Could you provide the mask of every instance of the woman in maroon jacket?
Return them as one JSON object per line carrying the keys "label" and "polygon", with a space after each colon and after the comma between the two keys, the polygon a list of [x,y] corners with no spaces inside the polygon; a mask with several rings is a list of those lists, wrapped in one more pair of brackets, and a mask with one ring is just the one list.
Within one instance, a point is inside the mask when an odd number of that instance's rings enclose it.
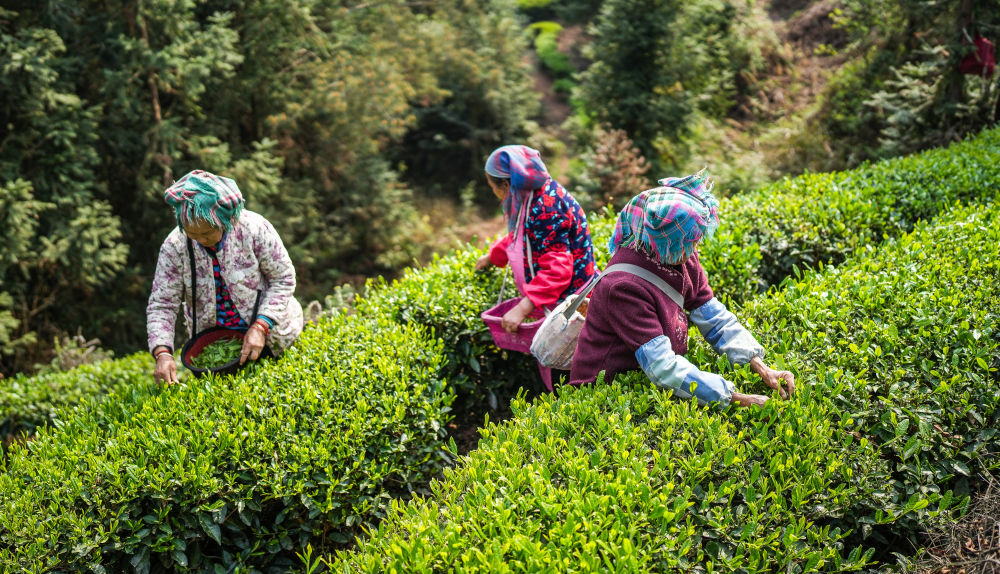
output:
{"label": "woman in maroon jacket", "polygon": [[688,316],[715,350],[737,364],[749,363],[768,385],[786,398],[795,390],[793,373],[771,369],[763,361],[764,349],[714,295],[698,257],[696,246],[703,237],[712,233],[718,224],[718,204],[712,194],[706,177],[700,173],[683,178],[668,178],[659,181],[661,187],[645,191],[634,197],[619,215],[609,247],[612,257],[607,265],[632,264],[653,273],[678,292],[683,300],[683,309],[661,289],[645,279],[628,272],[607,273],[593,290],[571,368],[570,384],[593,383],[602,370],[608,382],[620,372],[642,370],[656,386],[672,390],[680,398],[696,397],[701,404],[717,402],[724,406],[733,401],[740,405],[763,404],[768,397],[738,393],[733,384],[718,375],[700,370],[684,358],[687,348]]}

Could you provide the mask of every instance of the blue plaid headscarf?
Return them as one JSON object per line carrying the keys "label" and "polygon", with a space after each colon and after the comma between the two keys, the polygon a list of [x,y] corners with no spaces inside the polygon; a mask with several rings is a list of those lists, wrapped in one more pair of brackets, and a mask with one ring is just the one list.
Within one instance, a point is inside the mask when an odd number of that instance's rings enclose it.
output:
{"label": "blue plaid headscarf", "polygon": [[703,170],[695,174],[680,178],[665,178],[658,181],[661,186],[642,192],[629,201],[617,218],[615,230],[609,242],[609,251],[612,255],[621,246],[636,248],[664,264],[675,265],[693,254],[698,241],[714,232],[719,223],[717,201],[711,192],[712,184]]}
{"label": "blue plaid headscarf", "polygon": [[217,229],[231,230],[233,224],[239,217],[244,205],[244,199],[234,180],[200,170],[194,170],[179,179],[164,192],[164,197],[167,204],[174,208],[179,228],[184,229],[184,223],[199,220],[205,221]]}
{"label": "blue plaid headscarf", "polygon": [[486,173],[496,178],[510,179],[510,191],[503,203],[503,211],[508,220],[508,230],[513,232],[525,196],[542,187],[550,177],[546,167],[537,150],[523,145],[508,145],[495,149],[486,161],[485,168]]}

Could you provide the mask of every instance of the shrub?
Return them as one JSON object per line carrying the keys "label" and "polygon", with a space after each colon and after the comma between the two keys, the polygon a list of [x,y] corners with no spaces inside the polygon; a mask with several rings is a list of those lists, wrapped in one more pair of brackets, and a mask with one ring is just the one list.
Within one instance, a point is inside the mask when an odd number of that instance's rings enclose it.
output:
{"label": "shrub", "polygon": [[842,552],[843,531],[824,523],[828,516],[847,513],[852,500],[872,492],[886,472],[867,441],[855,441],[838,418],[830,416],[830,398],[804,388],[802,399],[756,411],[703,412],[695,403],[674,401],[635,375],[613,383],[563,391],[558,399],[548,394],[531,405],[518,399],[513,422],[484,429],[479,448],[432,485],[433,497],[394,506],[392,515],[354,552],[341,553],[331,569],[344,572],[519,571],[755,571],[856,570],[868,564],[871,551]]}
{"label": "shrub", "polygon": [[[481,312],[495,305],[500,294],[504,271],[495,269],[480,273],[473,272],[475,261],[483,252],[472,248],[443,257],[437,256],[428,267],[408,269],[402,278],[389,283],[381,279],[371,281],[367,287],[367,298],[358,301],[358,312],[362,314],[387,317],[404,325],[413,324],[424,326],[443,341],[445,358],[440,376],[454,386],[465,406],[477,408],[490,403],[495,409],[502,398],[506,398],[512,387],[539,379],[537,365],[527,354],[507,352],[498,348],[480,317]],[[518,296],[512,278],[508,277],[502,294],[505,299]]]}
{"label": "shrub", "polygon": [[110,394],[120,394],[152,382],[152,361],[148,353],[143,352],[115,360],[107,360],[81,366],[72,370],[30,377],[18,375],[9,379],[0,379],[0,438],[14,438],[33,434],[37,428],[65,420],[80,406]]}
{"label": "shrub", "polygon": [[[888,237],[896,237],[913,229],[919,221],[930,219],[947,207],[962,203],[986,203],[995,199],[1000,188],[1000,131],[1000,127],[948,147],[912,156],[866,165],[850,171],[807,175],[785,179],[756,191],[722,200],[720,211],[721,224],[716,234],[699,246],[701,259],[715,291],[735,301],[745,301],[790,277],[798,270],[839,263],[860,252],[864,252]],[[591,221],[596,246],[603,251],[613,229],[613,214],[606,214],[612,222]]]}
{"label": "shrub", "polygon": [[891,519],[890,534],[911,536],[926,526],[922,512],[900,515],[896,509],[904,499],[953,490],[964,496],[978,475],[994,473],[1000,464],[1000,434],[1000,399],[994,390],[998,376],[995,362],[1000,356],[1000,250],[1000,209],[973,207],[962,209],[895,241],[874,255],[825,272],[812,280],[791,283],[771,297],[754,300],[745,310],[768,347],[801,372],[813,372],[845,383],[850,391],[833,397],[841,411],[850,415],[855,431],[871,438],[890,465],[892,477],[884,489],[891,497],[890,504],[873,504],[875,521],[881,523]]}
{"label": "shrub", "polygon": [[298,561],[293,553],[310,543],[319,546],[346,542],[363,525],[372,525],[385,513],[390,499],[420,491],[450,458],[442,447],[451,396],[437,376],[442,358],[440,343],[427,338],[423,330],[372,318],[342,316],[306,330],[281,360],[262,365],[240,377],[194,379],[173,387],[139,386],[89,408],[54,429],[41,429],[29,448],[14,451],[0,482],[0,567],[5,571],[89,571],[93,572],[286,568]]}
{"label": "shrub", "polygon": [[[966,503],[964,481],[978,472],[994,473],[998,465],[998,398],[993,390],[1000,347],[995,330],[1000,321],[1000,211],[969,207],[886,245],[879,253],[789,284],[771,298],[758,298],[738,313],[771,351],[769,361],[797,372],[800,391],[790,402],[770,402],[762,409],[698,409],[693,402],[671,400],[638,375],[541,398],[533,404],[515,401],[516,420],[483,429],[480,447],[431,486],[433,497],[394,505],[390,517],[356,550],[327,559],[334,569],[344,571],[496,571],[618,568],[664,571],[838,571],[863,569],[874,564],[874,548],[918,536],[937,517]],[[692,337],[691,360],[725,373],[750,393],[766,390],[747,370],[714,358],[699,337]]]}

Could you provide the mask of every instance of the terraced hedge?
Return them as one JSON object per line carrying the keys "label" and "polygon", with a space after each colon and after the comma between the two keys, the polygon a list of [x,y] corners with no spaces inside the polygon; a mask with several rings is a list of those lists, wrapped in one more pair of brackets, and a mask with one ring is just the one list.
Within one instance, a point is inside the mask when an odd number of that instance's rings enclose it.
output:
{"label": "terraced hedge", "polygon": [[[1000,449],[996,362],[1000,357],[1000,306],[1000,212],[967,209],[886,245],[877,254],[787,285],[783,291],[751,302],[741,313],[772,352],[770,360],[796,371],[802,391],[792,402],[770,402],[764,410],[704,410],[651,389],[640,377],[542,397],[530,405],[518,400],[515,420],[485,428],[479,447],[432,485],[432,496],[394,505],[391,514],[358,549],[328,558],[333,570],[375,572],[593,570],[743,572],[766,571],[848,571],[872,567],[875,547],[903,548],[940,513],[962,508],[969,478],[980,472],[997,473]],[[729,367],[722,359],[714,364],[753,392],[766,390],[746,369]],[[709,358],[703,343],[693,348],[692,359],[704,364]]]}
{"label": "terraced hedge", "polygon": [[137,353],[127,357],[85,365],[63,372],[29,377],[19,375],[6,379],[0,379],[0,438],[5,450],[8,441],[32,435],[38,427],[51,425],[70,416],[80,404],[111,393],[120,393],[136,386],[150,383],[152,365],[148,353]]}
{"label": "terraced hedge", "polygon": [[[477,407],[509,399],[510,387],[521,387],[527,381],[539,380],[537,366],[522,353],[509,353],[496,347],[491,336],[480,317],[480,313],[496,304],[501,292],[502,272],[473,273],[473,267],[480,252],[471,249],[444,257],[436,257],[428,267],[408,269],[404,277],[389,284],[380,279],[368,283],[366,298],[358,301],[357,313],[373,316],[385,315],[402,324],[420,324],[444,341],[445,360],[441,376],[459,390],[465,407]],[[508,278],[503,298],[517,296],[512,279]]]}
{"label": "terraced hedge", "polygon": [[[1000,127],[958,143],[910,156],[865,165],[849,171],[803,175],[784,179],[759,190],[722,200],[720,210],[721,225],[714,237],[699,246],[702,261],[716,291],[736,301],[745,301],[793,275],[795,268],[806,270],[825,264],[842,262],[881,243],[885,238],[896,237],[912,230],[919,221],[930,220],[945,209],[964,203],[988,203],[995,200],[1000,189]],[[605,214],[604,218],[593,218],[595,244],[604,252],[614,224],[614,214]]]}
{"label": "terraced hedge", "polygon": [[244,571],[286,568],[301,563],[295,554],[308,544],[345,542],[383,516],[390,500],[420,490],[451,459],[442,447],[452,396],[437,375],[441,368],[441,346],[421,329],[364,317],[339,317],[307,330],[286,356],[243,377],[193,379],[174,387],[139,386],[94,403],[54,428],[41,429],[27,449],[15,449],[0,480],[0,571],[11,572]]}
{"label": "terraced hedge", "polygon": [[[981,252],[996,216],[968,234],[969,246],[926,230],[901,241],[871,262],[850,264],[761,299],[753,295],[784,280],[796,269],[841,262],[961,201],[988,206],[1000,188],[999,129],[947,148],[843,173],[804,176],[722,202],[723,228],[702,250],[702,259],[719,294],[748,304],[744,314],[765,343],[812,388],[794,401],[759,412],[706,413],[665,397],[634,380],[517,404],[521,419],[508,426],[490,428],[480,450],[436,488],[438,499],[397,510],[362,552],[344,555],[338,567],[381,568],[465,564],[468,568],[574,566],[598,556],[603,564],[685,570],[711,563],[713,569],[861,569],[874,558],[863,546],[910,536],[941,510],[952,508],[967,489],[966,477],[996,467],[996,405],[981,386],[996,361],[996,322],[995,291],[982,277],[996,277],[995,252]],[[500,273],[472,274],[475,250],[444,257],[389,284],[372,282],[353,319],[339,318],[306,335],[286,358],[247,377],[190,382],[167,390],[129,383],[129,360],[94,368],[93,393],[110,392],[109,401],[69,399],[82,407],[13,456],[0,480],[0,565],[9,570],[39,571],[282,568],[299,562],[294,554],[306,543],[343,543],[384,516],[392,500],[420,490],[451,457],[442,447],[453,388],[471,404],[481,404],[536,377],[532,361],[496,350],[477,315],[496,302]],[[25,400],[4,402],[8,428],[26,430],[54,421],[43,389],[20,386]],[[963,277],[929,257],[911,260],[897,251],[937,241],[969,264]],[[592,218],[601,261],[613,217]],[[905,294],[906,304],[932,297],[911,320],[896,294]],[[978,310],[947,327],[952,317],[937,309]],[[656,498],[662,493],[681,493],[687,508]],[[451,518],[433,528],[426,512],[448,512]],[[148,375],[148,358],[137,355],[137,372]],[[954,283],[918,282],[935,273]],[[708,361],[704,347],[693,346],[694,359]],[[72,389],[76,374],[53,378]],[[515,471],[521,463],[539,474],[524,477]],[[90,395],[86,385],[66,394]],[[430,538],[400,538],[418,531]]]}
{"label": "terraced hedge", "polygon": [[[737,302],[749,300],[767,288],[793,276],[793,269],[807,270],[825,264],[835,264],[874,248],[885,239],[911,231],[918,222],[929,218],[949,207],[964,203],[987,205],[994,201],[1000,188],[1000,127],[951,146],[843,172],[807,175],[786,179],[755,192],[723,199],[720,211],[723,224],[713,238],[700,246],[701,259],[718,296]],[[537,379],[534,363],[521,354],[508,355],[495,347],[478,313],[496,304],[503,272],[471,273],[479,250],[470,250],[439,258],[425,268],[408,270],[400,280],[370,282],[366,294],[380,312],[387,308],[394,321],[422,324],[444,340],[448,360],[443,374],[473,404],[482,404],[482,398],[491,394],[505,397],[525,382]],[[590,216],[599,265],[606,265],[606,245],[613,229],[615,213]],[[508,280],[507,297],[514,293]]]}

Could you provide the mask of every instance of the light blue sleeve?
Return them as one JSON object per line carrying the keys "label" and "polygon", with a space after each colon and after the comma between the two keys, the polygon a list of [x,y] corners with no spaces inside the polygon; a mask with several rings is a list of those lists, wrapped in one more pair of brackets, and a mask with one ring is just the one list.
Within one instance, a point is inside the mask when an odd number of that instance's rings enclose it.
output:
{"label": "light blue sleeve", "polygon": [[692,323],[696,325],[704,337],[717,353],[724,354],[732,364],[746,364],[755,356],[764,357],[764,349],[749,331],[741,325],[735,315],[731,312],[716,298],[712,299],[691,312],[689,316]]}
{"label": "light blue sleeve", "polygon": [[685,357],[676,354],[672,349],[669,338],[661,335],[642,345],[635,353],[640,366],[652,382],[660,388],[671,389],[678,398],[689,399],[693,394],[701,405],[717,402],[724,406],[729,404],[735,389],[735,385],[716,374],[702,371],[689,362]]}

